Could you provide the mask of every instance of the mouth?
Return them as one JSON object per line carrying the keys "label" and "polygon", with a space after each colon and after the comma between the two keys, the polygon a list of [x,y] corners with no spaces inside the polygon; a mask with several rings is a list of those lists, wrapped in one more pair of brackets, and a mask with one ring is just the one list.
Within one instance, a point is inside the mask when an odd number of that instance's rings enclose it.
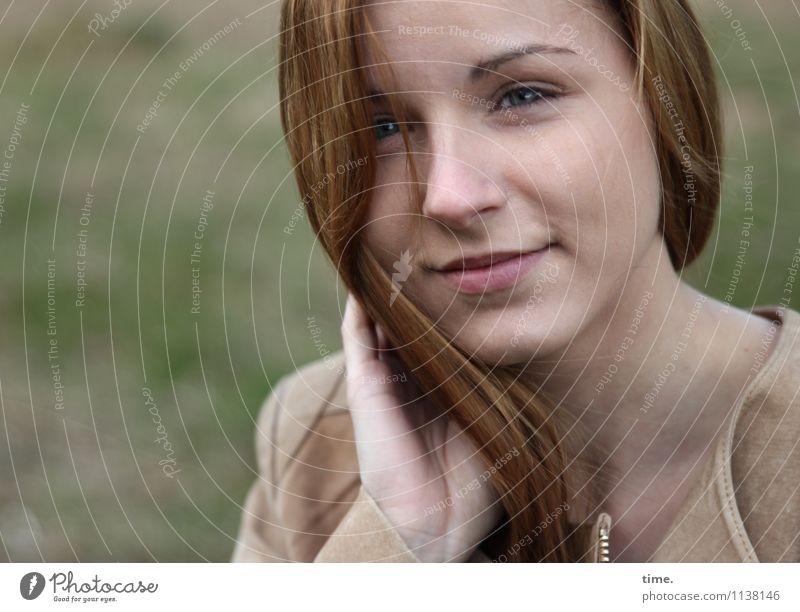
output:
{"label": "mouth", "polygon": [[499,252],[473,257],[457,259],[433,271],[449,285],[461,293],[470,294],[482,293],[506,289],[515,285],[547,254],[554,245],[550,244],[540,249],[522,252]]}

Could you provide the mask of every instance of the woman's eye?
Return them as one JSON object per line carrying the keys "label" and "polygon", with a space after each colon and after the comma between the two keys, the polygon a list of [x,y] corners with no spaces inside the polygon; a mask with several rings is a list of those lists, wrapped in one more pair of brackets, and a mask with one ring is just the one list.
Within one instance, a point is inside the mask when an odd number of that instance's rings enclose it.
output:
{"label": "woman's eye", "polygon": [[529,87],[522,86],[512,89],[505,93],[500,99],[499,108],[507,108],[534,104],[543,100],[552,95],[545,92]]}
{"label": "woman's eye", "polygon": [[375,131],[376,137],[380,140],[399,133],[399,124],[391,119],[377,119],[375,126]]}

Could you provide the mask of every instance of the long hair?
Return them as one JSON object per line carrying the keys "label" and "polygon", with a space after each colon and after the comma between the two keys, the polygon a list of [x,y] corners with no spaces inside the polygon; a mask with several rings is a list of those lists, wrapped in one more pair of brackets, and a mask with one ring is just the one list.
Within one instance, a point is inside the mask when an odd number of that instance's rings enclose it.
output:
{"label": "long hair", "polygon": [[[491,537],[492,550],[505,551],[508,561],[589,561],[590,533],[571,524],[562,508],[569,507],[570,475],[587,466],[575,460],[588,433],[567,424],[550,402],[514,368],[486,363],[462,350],[401,291],[390,308],[383,297],[392,294],[392,280],[363,243],[361,231],[375,177],[375,141],[364,68],[366,44],[384,61],[375,62],[391,82],[387,60],[367,20],[363,0],[284,0],[281,11],[279,80],[281,121],[308,219],[347,288],[381,327],[427,399],[455,420],[476,447],[488,467],[515,448],[519,452],[489,480],[500,496],[505,516]],[[681,269],[698,255],[712,230],[720,193],[720,116],[709,51],[687,0],[609,0],[604,3],[619,22],[636,65],[636,87],[653,115],[661,180],[661,227],[674,269]],[[420,210],[420,198],[413,161],[409,155],[411,197]],[[684,121],[681,141],[672,124],[674,112]],[[407,151],[411,151],[405,120],[399,123]],[[342,164],[367,159],[343,172]],[[672,108],[663,107],[664,92],[668,92]],[[320,177],[336,176],[320,188]],[[399,119],[404,113],[389,96]]]}

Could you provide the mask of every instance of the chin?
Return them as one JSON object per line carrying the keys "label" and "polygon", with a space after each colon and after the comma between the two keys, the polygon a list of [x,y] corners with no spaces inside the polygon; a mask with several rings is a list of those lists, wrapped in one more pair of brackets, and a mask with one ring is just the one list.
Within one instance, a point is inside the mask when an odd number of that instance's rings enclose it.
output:
{"label": "chin", "polygon": [[546,337],[546,325],[540,331],[536,327],[530,326],[523,330],[507,321],[501,321],[493,330],[491,325],[468,325],[459,330],[453,341],[461,350],[472,356],[476,357],[485,363],[502,366],[527,363],[534,357],[540,358],[550,339]]}
{"label": "chin", "polygon": [[[522,297],[510,300],[504,298],[494,305],[487,300],[479,305],[464,302],[457,296],[446,294],[433,296],[429,293],[421,308],[433,321],[437,321],[440,329],[462,351],[488,364],[504,365],[525,364],[534,359],[545,359],[544,355],[554,354],[570,339],[556,333],[556,329],[563,329],[563,325],[554,325],[555,320],[561,317],[557,306],[560,302],[558,296],[550,294],[539,296],[535,301],[528,296],[535,294],[527,292]],[[411,295],[416,297],[420,294],[412,290]]]}

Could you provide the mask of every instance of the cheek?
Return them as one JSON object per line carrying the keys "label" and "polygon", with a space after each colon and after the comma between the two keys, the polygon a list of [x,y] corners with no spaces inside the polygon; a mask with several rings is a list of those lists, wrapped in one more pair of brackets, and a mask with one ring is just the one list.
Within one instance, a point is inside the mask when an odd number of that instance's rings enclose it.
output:
{"label": "cheek", "polygon": [[378,186],[373,190],[371,200],[368,206],[364,224],[361,230],[366,244],[380,264],[387,272],[391,273],[394,264],[406,249],[412,248],[412,239],[414,228],[413,223],[415,216],[408,202],[407,190],[400,186]]}
{"label": "cheek", "polygon": [[[566,171],[559,171],[552,162],[541,175],[539,186],[548,220],[557,228],[559,241],[563,247],[591,265],[630,262],[656,239],[659,211],[659,180],[657,163],[649,138],[648,128],[636,114],[636,109],[632,104],[628,110],[606,113],[607,119],[600,122],[573,121],[547,140],[553,141],[552,156]],[[563,181],[562,176],[568,176],[568,182]],[[591,116],[603,115],[596,111]]]}
{"label": "cheek", "polygon": [[620,116],[595,138],[596,156],[602,162],[597,164],[601,173],[597,193],[603,193],[597,200],[594,218],[590,222],[603,230],[609,253],[615,260],[635,263],[659,239],[658,224],[660,204],[660,182],[657,161],[647,126],[636,113],[635,107],[631,106],[628,117]]}

